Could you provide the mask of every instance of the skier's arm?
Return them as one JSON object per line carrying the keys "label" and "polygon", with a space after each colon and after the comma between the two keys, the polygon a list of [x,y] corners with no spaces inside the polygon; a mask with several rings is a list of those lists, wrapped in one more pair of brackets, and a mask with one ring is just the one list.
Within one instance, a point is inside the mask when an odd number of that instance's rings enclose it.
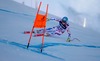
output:
{"label": "skier's arm", "polygon": [[68,37],[71,37],[71,33],[69,28],[69,24],[66,25],[68,26],[67,29]]}
{"label": "skier's arm", "polygon": [[51,18],[49,19],[48,17],[47,21],[53,20],[54,21],[60,21],[60,20],[55,18]]}

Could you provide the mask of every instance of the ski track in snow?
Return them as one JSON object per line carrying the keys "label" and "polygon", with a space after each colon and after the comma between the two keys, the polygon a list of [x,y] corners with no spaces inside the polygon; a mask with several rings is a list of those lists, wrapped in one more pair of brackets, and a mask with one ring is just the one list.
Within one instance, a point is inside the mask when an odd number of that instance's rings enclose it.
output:
{"label": "ski track in snow", "polygon": [[[44,44],[44,48],[45,48],[53,46],[70,46],[77,47],[81,47],[94,48],[100,48],[100,46],[91,45],[87,45],[81,44],[83,45],[75,44],[63,43],[46,43]],[[0,39],[0,43],[4,43],[7,44],[12,45],[23,48],[23,49],[27,49],[26,48],[27,45],[22,44],[14,42],[8,41],[9,40]],[[40,49],[41,48],[41,44],[37,45],[33,45],[35,46],[31,45],[28,47],[32,48],[36,48]]]}
{"label": "ski track in snow", "polygon": [[4,43],[4,44],[16,46],[20,48],[22,48],[33,52],[45,55],[53,58],[59,59],[64,61],[65,60],[61,58],[47,53],[43,52],[42,53],[39,51],[40,47],[41,46],[33,46],[31,47],[36,48],[38,49],[33,49],[29,47],[28,49],[25,47],[28,45],[19,44],[21,43],[11,42],[7,40],[0,40],[0,43]]}
{"label": "ski track in snow", "polygon": [[9,13],[21,15],[33,17],[33,15],[26,14],[24,13],[20,13],[8,10],[4,9],[1,9],[0,7],[0,11],[7,12]]}
{"label": "ski track in snow", "polygon": [[[25,47],[28,46],[20,43],[14,42],[12,42],[4,39],[0,39],[0,43],[3,43],[9,45],[16,46],[23,49],[31,51],[37,53],[45,55],[50,57],[62,60],[65,60],[61,58],[53,55],[51,54],[49,54],[43,51],[42,54],[40,51],[41,44],[36,45],[32,46],[34,45],[30,45],[28,49]],[[88,45],[81,45],[75,44],[61,43],[46,43],[44,44],[44,48],[45,48],[53,46],[65,46],[69,47],[67,46],[71,47],[69,46],[78,47],[82,47],[95,48],[100,48],[100,46]]]}

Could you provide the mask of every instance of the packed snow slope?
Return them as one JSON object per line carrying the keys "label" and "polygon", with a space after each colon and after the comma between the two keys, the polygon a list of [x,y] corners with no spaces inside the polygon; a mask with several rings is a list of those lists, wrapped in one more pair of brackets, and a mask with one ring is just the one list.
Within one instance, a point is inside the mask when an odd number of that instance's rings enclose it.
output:
{"label": "packed snow slope", "polygon": [[[81,41],[75,40],[74,40],[70,42],[66,42],[67,36],[68,35],[66,31],[62,36],[49,37],[45,37],[45,41],[44,46],[43,53],[40,52],[41,42],[41,37],[32,37],[32,38],[29,49],[26,49],[26,47],[29,37],[29,35],[27,35],[23,34],[23,32],[28,30],[30,31],[32,27],[34,21],[33,21],[35,17],[36,9],[33,9],[29,7],[23,5],[10,0],[0,0],[0,61],[74,61],[100,61],[100,34],[97,32],[93,31],[93,30],[88,28],[84,28],[76,24],[72,23],[69,20],[70,25],[70,29],[72,37],[71,37],[72,39],[75,38],[79,39]],[[56,25],[59,24],[55,21],[47,21],[47,27],[51,27]],[[50,15],[49,13],[48,17],[54,17],[54,15]],[[43,13],[42,11],[41,13]]]}

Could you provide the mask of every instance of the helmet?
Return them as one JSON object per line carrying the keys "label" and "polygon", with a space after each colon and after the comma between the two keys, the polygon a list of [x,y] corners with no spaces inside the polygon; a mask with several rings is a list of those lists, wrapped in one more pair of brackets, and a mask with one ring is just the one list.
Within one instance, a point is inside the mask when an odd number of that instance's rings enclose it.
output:
{"label": "helmet", "polygon": [[63,17],[62,20],[62,21],[67,22],[68,20],[68,18],[67,17]]}

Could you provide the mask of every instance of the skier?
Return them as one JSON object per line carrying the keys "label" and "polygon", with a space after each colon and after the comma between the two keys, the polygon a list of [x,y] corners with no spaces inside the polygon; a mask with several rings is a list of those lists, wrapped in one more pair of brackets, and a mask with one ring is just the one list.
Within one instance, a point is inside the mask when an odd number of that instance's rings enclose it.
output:
{"label": "skier", "polygon": [[[47,28],[45,31],[45,36],[51,36],[58,35],[62,35],[66,30],[68,34],[68,39],[66,40],[70,42],[70,40],[71,34],[69,28],[68,18],[66,17],[61,18],[63,19],[57,19],[53,18],[46,20],[48,21],[53,20],[59,22],[59,24],[58,25],[51,28]],[[32,33],[34,33],[34,36],[39,36],[43,35],[44,29],[39,29],[41,30],[36,30]],[[24,31],[24,33],[25,33],[25,32]]]}
{"label": "skier", "polygon": [[[58,35],[62,35],[66,30],[69,36],[71,36],[71,34],[69,28],[68,18],[66,17],[61,18],[63,19],[56,19],[54,18],[48,19],[48,21],[53,20],[57,21],[58,22],[60,23],[58,25],[51,28],[47,28],[46,31],[46,35],[49,36]],[[50,33],[49,34],[49,32],[50,32]]]}

